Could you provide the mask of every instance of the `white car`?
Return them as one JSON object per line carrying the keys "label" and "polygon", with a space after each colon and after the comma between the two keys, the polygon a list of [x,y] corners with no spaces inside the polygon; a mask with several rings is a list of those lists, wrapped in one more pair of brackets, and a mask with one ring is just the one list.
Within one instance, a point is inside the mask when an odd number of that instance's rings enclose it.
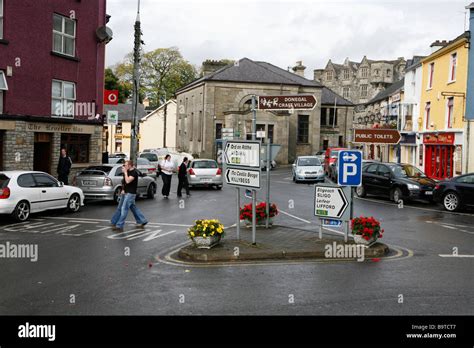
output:
{"label": "white car", "polygon": [[5,171],[0,173],[0,214],[10,214],[17,222],[22,222],[27,220],[31,213],[35,213],[53,209],[66,209],[71,212],[77,212],[84,203],[84,195],[81,189],[71,186],[67,186],[47,173],[35,171]]}

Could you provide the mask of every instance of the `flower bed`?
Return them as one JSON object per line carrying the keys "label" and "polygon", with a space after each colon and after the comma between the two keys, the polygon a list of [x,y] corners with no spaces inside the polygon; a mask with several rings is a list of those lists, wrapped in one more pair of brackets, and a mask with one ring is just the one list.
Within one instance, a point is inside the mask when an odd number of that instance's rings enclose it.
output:
{"label": "flower bed", "polygon": [[[266,202],[263,202],[256,205],[256,218],[257,224],[261,224],[261,223],[265,222],[267,216],[266,209]],[[246,205],[242,208],[240,208],[240,220],[245,220],[251,223],[252,221],[252,203]],[[278,215],[278,209],[276,204],[270,204],[269,217],[272,218]]]}
{"label": "flower bed", "polygon": [[357,242],[359,240],[366,241],[365,245],[366,244],[374,242],[378,239],[383,237],[384,229],[382,229],[379,221],[372,217],[367,217],[362,216],[352,219],[351,223],[352,233],[354,234],[354,238]]}

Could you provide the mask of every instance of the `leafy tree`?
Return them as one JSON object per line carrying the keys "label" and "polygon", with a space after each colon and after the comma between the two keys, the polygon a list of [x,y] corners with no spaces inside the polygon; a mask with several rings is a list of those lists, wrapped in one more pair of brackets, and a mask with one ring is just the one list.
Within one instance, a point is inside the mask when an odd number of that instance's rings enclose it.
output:
{"label": "leafy tree", "polygon": [[129,82],[125,81],[121,81],[116,75],[111,68],[105,69],[105,79],[104,88],[107,90],[119,90],[119,103],[125,103],[130,96],[132,92],[132,86]]}

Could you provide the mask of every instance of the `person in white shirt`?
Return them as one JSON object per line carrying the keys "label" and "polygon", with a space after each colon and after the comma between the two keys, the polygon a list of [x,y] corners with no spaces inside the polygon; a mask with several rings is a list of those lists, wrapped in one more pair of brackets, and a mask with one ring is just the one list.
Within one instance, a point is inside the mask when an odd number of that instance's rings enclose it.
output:
{"label": "person in white shirt", "polygon": [[176,171],[174,163],[171,161],[171,157],[168,153],[160,164],[161,170],[161,174],[163,182],[162,194],[165,199],[168,199],[170,191],[172,175]]}

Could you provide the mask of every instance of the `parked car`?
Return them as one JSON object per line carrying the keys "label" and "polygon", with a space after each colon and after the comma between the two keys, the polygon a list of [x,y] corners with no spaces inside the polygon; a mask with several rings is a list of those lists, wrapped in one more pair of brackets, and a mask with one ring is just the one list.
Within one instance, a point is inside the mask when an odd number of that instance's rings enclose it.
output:
{"label": "parked car", "polygon": [[139,171],[156,180],[157,176],[157,166],[153,164],[145,158],[138,158],[136,167]]}
{"label": "parked car", "polygon": [[294,182],[307,181],[324,181],[325,179],[323,167],[321,161],[315,156],[299,156],[297,158],[292,166],[292,176]]}
{"label": "parked car", "polygon": [[343,150],[348,150],[345,148],[330,148],[326,149],[323,165],[325,174],[329,176],[330,166],[332,163],[333,165],[336,160],[339,152]]}
{"label": "parked car", "polygon": [[119,157],[109,157],[108,162],[108,164],[124,164],[126,160],[125,158]]}
{"label": "parked car", "polygon": [[110,154],[109,157],[110,158],[120,158],[127,159],[128,157],[125,153],[121,152],[117,152],[119,153]]}
{"label": "parked car", "polygon": [[[122,180],[123,178],[122,165],[103,164],[98,166],[91,166],[80,172],[74,177],[73,182],[74,186],[81,188],[86,199],[91,199],[110,200],[117,203],[122,189]],[[137,196],[145,196],[150,199],[153,199],[156,193],[157,185],[154,179],[140,172],[140,175],[138,181],[138,187]]]}
{"label": "parked car", "polygon": [[433,192],[436,182],[432,179],[428,177],[419,169],[409,164],[387,163],[375,163],[367,165],[363,168],[362,179],[362,185],[356,188],[356,192],[357,196],[364,197],[368,194],[387,196],[392,200],[398,203],[400,199],[420,199],[432,201],[433,197]]}
{"label": "parked car", "polygon": [[155,166],[155,168],[158,168],[158,163],[159,165],[160,160],[157,154],[152,152],[143,152],[139,154],[139,158],[144,158],[148,160],[151,164]]}
{"label": "parked car", "polygon": [[196,159],[189,162],[187,172],[188,182],[190,187],[204,186],[205,187],[214,187],[219,190],[223,188],[223,183],[222,170],[218,166],[217,162],[212,159]]}
{"label": "parked car", "polygon": [[474,172],[439,182],[435,187],[433,197],[435,202],[442,204],[447,211],[456,211],[464,207],[474,207]]}
{"label": "parked car", "polygon": [[65,209],[71,212],[78,212],[80,207],[84,205],[84,195],[81,189],[71,186],[65,185],[47,173],[35,171],[5,171],[0,173],[0,214],[10,214],[16,221],[21,222],[28,220],[30,214],[53,209]]}
{"label": "parked car", "polygon": [[[336,158],[334,162],[334,163],[329,166],[329,171],[328,176],[333,182],[337,183],[338,179],[338,171],[339,173],[338,164],[338,158]],[[367,165],[373,163],[378,163],[378,161],[372,160],[362,160],[362,168],[363,168]]]}

